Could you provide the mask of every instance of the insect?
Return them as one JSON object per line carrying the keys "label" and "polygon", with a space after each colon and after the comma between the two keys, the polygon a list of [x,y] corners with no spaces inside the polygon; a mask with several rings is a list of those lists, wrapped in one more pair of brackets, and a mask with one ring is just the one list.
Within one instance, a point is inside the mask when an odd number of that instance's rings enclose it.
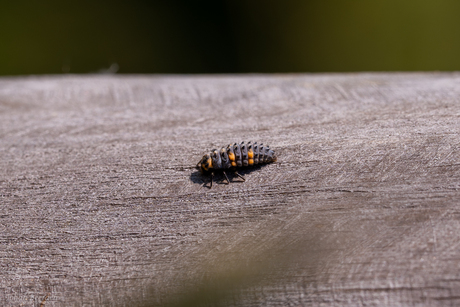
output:
{"label": "insect", "polygon": [[249,142],[246,145],[243,141],[241,144],[234,143],[233,145],[229,144],[226,148],[222,147],[220,150],[214,149],[209,153],[204,155],[198,163],[196,167],[200,170],[202,174],[210,174],[211,178],[210,189],[212,187],[214,172],[222,170],[228,185],[230,182],[226,173],[227,170],[232,171],[236,175],[245,181],[245,178],[236,171],[240,168],[269,163],[277,161],[277,157],[274,151],[267,146],[260,144]]}

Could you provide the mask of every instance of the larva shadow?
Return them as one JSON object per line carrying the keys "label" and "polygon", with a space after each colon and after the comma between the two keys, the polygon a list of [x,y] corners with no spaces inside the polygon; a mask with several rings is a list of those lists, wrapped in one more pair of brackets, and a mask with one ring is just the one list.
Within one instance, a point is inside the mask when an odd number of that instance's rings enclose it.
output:
{"label": "larva shadow", "polygon": [[[224,170],[227,175],[230,182],[229,184],[238,183],[244,183],[244,180],[238,176],[235,172],[236,172],[243,177],[253,172],[258,171],[268,164],[259,165],[234,169],[218,170],[214,170],[213,184],[228,184],[224,174]],[[190,180],[194,183],[204,185],[202,186],[210,188],[211,178],[211,172],[202,174],[200,171],[193,171],[190,176]]]}

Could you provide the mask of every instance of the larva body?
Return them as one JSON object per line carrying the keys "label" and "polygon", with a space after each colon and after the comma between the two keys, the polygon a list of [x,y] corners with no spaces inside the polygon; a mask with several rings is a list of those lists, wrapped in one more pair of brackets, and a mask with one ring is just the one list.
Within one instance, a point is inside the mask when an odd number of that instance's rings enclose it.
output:
{"label": "larva body", "polygon": [[228,170],[234,171],[236,175],[237,175],[244,180],[242,176],[237,173],[237,169],[245,167],[274,162],[277,160],[276,153],[267,146],[260,144],[249,142],[246,145],[243,141],[240,145],[236,143],[232,145],[230,144],[226,147],[222,147],[220,150],[216,149],[212,150],[211,153],[205,154],[197,165],[197,168],[204,174],[211,173],[211,188],[212,186],[212,178],[214,174],[214,171],[222,171],[228,183],[229,181],[225,171]]}

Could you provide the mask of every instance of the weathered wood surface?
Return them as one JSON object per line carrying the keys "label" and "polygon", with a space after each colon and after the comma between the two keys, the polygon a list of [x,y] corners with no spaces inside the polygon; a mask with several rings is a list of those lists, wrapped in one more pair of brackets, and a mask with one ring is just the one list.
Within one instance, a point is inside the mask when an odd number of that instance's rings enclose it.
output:
{"label": "weathered wood surface", "polygon": [[[211,292],[231,291],[224,305],[257,306],[309,305],[314,306],[452,306],[460,304],[460,73],[366,74],[251,76],[92,76],[0,78],[0,296],[4,306],[65,306],[165,304],[178,297],[185,303],[197,304],[203,296],[218,304],[220,297],[205,296]],[[211,190],[201,186],[205,180],[193,168],[202,154],[215,147],[242,140],[264,141],[278,152],[279,162],[246,173],[246,183],[216,184]]]}

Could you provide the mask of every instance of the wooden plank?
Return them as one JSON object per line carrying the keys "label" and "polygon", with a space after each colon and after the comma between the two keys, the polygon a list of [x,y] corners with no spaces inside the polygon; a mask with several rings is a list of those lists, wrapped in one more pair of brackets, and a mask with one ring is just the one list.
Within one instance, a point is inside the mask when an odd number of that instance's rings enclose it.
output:
{"label": "wooden plank", "polygon": [[[197,305],[206,302],[243,306],[328,305],[342,306],[453,305],[460,304],[460,202],[459,183],[460,75],[456,73],[403,73],[395,74],[345,74],[225,76],[61,76],[0,78],[0,295],[5,305],[81,306],[170,304]],[[193,168],[202,155],[213,148],[246,139],[270,144],[280,157],[277,163],[245,172],[246,182],[218,183],[211,190],[201,186],[206,180]]]}

